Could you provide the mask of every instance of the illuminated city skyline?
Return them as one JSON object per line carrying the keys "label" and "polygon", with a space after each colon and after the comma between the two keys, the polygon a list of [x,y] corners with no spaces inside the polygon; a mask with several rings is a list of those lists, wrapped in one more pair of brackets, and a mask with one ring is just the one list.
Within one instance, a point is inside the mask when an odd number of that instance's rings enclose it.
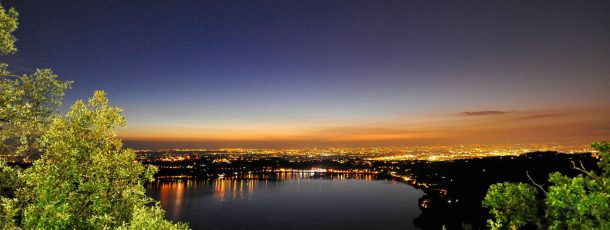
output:
{"label": "illuminated city skyline", "polygon": [[296,160],[303,159],[324,159],[341,160],[345,157],[370,161],[397,161],[412,160],[443,161],[474,158],[505,156],[513,157],[535,152],[547,152],[571,154],[589,153],[593,152],[588,144],[579,145],[575,144],[567,145],[555,143],[547,144],[491,144],[461,145],[430,146],[396,147],[367,147],[317,148],[257,149],[243,148],[209,149],[186,148],[170,149],[147,149],[135,150],[141,159],[153,159],[170,162],[190,161],[205,156],[221,157],[226,160],[235,159],[252,159],[274,157]]}

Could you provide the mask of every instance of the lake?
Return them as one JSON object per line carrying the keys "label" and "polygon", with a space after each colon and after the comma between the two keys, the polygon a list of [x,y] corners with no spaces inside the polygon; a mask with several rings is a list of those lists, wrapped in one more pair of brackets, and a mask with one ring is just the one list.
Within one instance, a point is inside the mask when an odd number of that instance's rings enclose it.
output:
{"label": "lake", "polygon": [[326,229],[415,229],[413,221],[421,212],[418,206],[418,200],[424,193],[403,183],[390,180],[377,180],[371,175],[333,175],[318,177],[312,174],[279,173],[274,175],[258,176],[236,179],[214,179],[167,181],[158,181],[147,185],[147,193],[160,202],[166,213],[167,217],[173,220],[188,222],[193,229],[220,229],[224,230],[243,229],[301,229],[305,230]]}

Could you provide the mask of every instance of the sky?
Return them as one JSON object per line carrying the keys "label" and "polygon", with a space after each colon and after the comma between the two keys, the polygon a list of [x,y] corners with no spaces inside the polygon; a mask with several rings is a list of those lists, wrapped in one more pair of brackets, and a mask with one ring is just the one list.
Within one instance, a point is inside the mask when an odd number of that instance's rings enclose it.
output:
{"label": "sky", "polygon": [[139,148],[182,147],[254,147],[258,148],[396,146],[499,143],[583,143],[610,138],[610,1],[285,1],[157,1],[54,1],[2,1],[5,6],[14,6],[20,13],[20,26],[16,33],[18,53],[4,58],[15,72],[30,73],[37,68],[51,68],[64,80],[74,80],[73,88],[66,93],[65,104],[70,106],[75,100],[91,97],[93,90],[105,90],[112,104],[123,108],[128,126],[118,129],[119,135],[129,146]]}

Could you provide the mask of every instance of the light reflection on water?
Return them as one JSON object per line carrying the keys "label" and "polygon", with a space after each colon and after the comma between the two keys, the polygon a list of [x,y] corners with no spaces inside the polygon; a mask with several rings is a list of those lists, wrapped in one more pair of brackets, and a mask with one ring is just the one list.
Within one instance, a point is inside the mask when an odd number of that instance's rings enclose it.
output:
{"label": "light reflection on water", "polygon": [[422,192],[400,182],[385,180],[375,180],[373,175],[360,174],[356,175],[344,175],[340,174],[317,177],[310,174],[294,173],[278,173],[270,175],[249,175],[245,178],[236,179],[232,178],[200,180],[158,181],[147,185],[149,195],[160,201],[162,206],[167,212],[168,218],[188,222],[193,229],[413,229],[412,220],[419,215],[417,199],[422,196]]}

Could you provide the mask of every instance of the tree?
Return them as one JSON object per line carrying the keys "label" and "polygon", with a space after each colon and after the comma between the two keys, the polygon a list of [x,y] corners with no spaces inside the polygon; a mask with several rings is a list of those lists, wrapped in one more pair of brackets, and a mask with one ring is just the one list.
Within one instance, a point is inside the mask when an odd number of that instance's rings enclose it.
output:
{"label": "tree", "polygon": [[[7,166],[2,160],[8,155],[15,156],[33,152],[29,150],[36,150],[36,140],[48,126],[52,117],[56,115],[65,91],[70,87],[71,82],[57,80],[57,76],[49,69],[37,69],[33,75],[17,75],[10,72],[6,63],[0,63],[0,229],[14,229],[19,225],[16,221],[20,215],[20,208],[22,204],[16,197],[16,190],[24,186],[24,182],[19,178],[20,168]],[[18,28],[18,13],[12,8],[7,10],[0,4],[0,55],[7,55],[16,52],[15,43],[16,39],[12,33]]]}
{"label": "tree", "polygon": [[175,228],[187,228],[182,224],[174,225],[163,219],[163,212],[157,205],[147,207],[153,200],[145,195],[143,184],[146,180],[152,180],[157,168],[150,166],[146,167],[136,160],[134,152],[127,149],[122,149],[122,141],[116,137],[114,128],[125,124],[124,118],[120,115],[121,109],[109,106],[104,91],[96,91],[87,104],[78,100],[64,118],[54,118],[48,130],[41,138],[41,146],[44,153],[41,158],[35,161],[32,167],[24,171],[23,178],[26,184],[24,197],[28,204],[24,211],[23,226],[28,229],[100,229],[136,226],[144,228],[148,226]]}
{"label": "tree", "polygon": [[0,161],[0,225],[0,229],[17,229],[19,225],[18,220],[17,220],[20,215],[21,208],[19,207],[21,203],[19,201],[16,197],[16,189],[21,188],[25,185],[19,177],[20,170],[18,168],[6,166],[3,162]]}
{"label": "tree", "polygon": [[512,229],[516,229],[524,226],[528,223],[534,223],[538,221],[537,215],[536,200],[537,191],[535,187],[524,183],[499,183],[497,184],[491,185],[483,202],[483,207],[490,208],[490,212],[496,219],[494,224],[501,225],[507,225]]}
{"label": "tree", "polygon": [[556,173],[552,173],[549,180],[553,186],[549,186],[545,201],[546,209],[546,216],[548,219],[548,225],[550,229],[573,229],[577,228],[586,229],[610,229],[610,144],[606,142],[592,143],[592,147],[599,152],[599,159],[598,164],[599,172],[585,169],[582,165],[578,166],[574,165],[575,169],[583,173],[579,176],[572,178]]}
{"label": "tree", "polygon": [[57,112],[57,108],[61,105],[61,100],[64,95],[64,91],[70,87],[71,82],[57,80],[57,76],[50,69],[37,69],[33,75],[29,76],[24,74],[20,76],[12,74],[7,70],[8,66],[5,64],[0,64],[0,144],[1,142],[0,154],[22,155],[30,150],[36,150],[36,138],[41,135]]}
{"label": "tree", "polygon": [[4,55],[11,54],[17,51],[17,50],[14,44],[17,40],[12,33],[18,28],[18,12],[14,8],[10,8],[7,12],[1,4],[0,6],[0,55]]}
{"label": "tree", "polygon": [[[70,86],[71,82],[59,81],[54,73],[47,69],[38,70],[32,75],[17,75],[10,72],[7,64],[0,63],[0,229],[106,229],[110,228],[127,229],[187,229],[186,224],[174,223],[164,219],[164,212],[155,201],[146,196],[143,184],[148,180],[153,180],[152,176],[156,171],[155,167],[145,166],[136,160],[134,152],[128,149],[123,149],[121,140],[117,138],[114,128],[125,124],[124,118],[120,115],[121,109],[109,106],[104,91],[96,91],[87,104],[78,100],[64,117],[57,116],[57,109],[61,104],[64,93]],[[14,44],[16,39],[12,34],[18,27],[17,12],[12,8],[7,11],[0,4],[0,56],[16,52]],[[2,155],[19,155],[34,152],[40,153],[39,158],[34,161],[33,166],[24,170],[18,167],[7,166],[2,160]]]}
{"label": "tree", "polygon": [[[540,185],[539,189],[545,194],[541,203],[535,200],[536,194],[534,186],[520,183],[503,183],[490,186],[482,206],[489,208],[494,220],[489,220],[490,227],[494,228],[501,227],[519,228],[527,224],[536,224],[537,228],[560,229],[610,229],[610,144],[606,142],[596,142],[591,145],[598,153],[598,170],[587,170],[581,165],[574,164],[574,169],[583,173],[575,177],[570,177],[557,173],[552,173],[549,178],[550,185],[546,189]],[[531,215],[541,213],[535,218]]]}
{"label": "tree", "polygon": [[[40,135],[49,123],[52,116],[56,114],[58,108],[64,95],[64,91],[70,87],[71,82],[57,80],[57,76],[50,69],[37,69],[33,75],[18,75],[11,73],[8,69],[8,65],[0,62],[0,155],[15,154],[22,154],[31,149],[30,146],[35,143],[35,138]],[[17,50],[14,44],[16,39],[12,33],[18,28],[18,14],[16,10],[12,8],[7,11],[0,4],[0,55],[6,55],[14,53]]]}

